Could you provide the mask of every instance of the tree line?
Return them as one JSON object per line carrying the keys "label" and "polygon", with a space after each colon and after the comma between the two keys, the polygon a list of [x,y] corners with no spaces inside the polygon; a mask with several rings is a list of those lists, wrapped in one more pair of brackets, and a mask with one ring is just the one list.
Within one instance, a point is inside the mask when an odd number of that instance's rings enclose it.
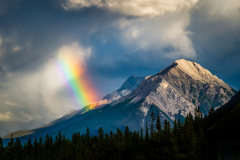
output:
{"label": "tree line", "polygon": [[209,127],[224,115],[221,110],[216,112],[211,108],[208,116],[203,116],[198,107],[195,111],[194,116],[189,112],[184,121],[174,120],[172,128],[169,121],[165,120],[161,122],[159,113],[156,115],[152,110],[151,115],[151,122],[145,122],[144,129],[142,128],[138,131],[130,131],[129,127],[126,125],[124,132],[119,129],[114,133],[112,131],[109,133],[104,133],[104,129],[100,127],[98,131],[98,135],[91,136],[88,127],[85,134],[73,133],[71,140],[66,138],[60,133],[54,138],[47,134],[46,137],[33,140],[31,138],[26,144],[22,144],[18,137],[14,140],[12,137],[5,148],[3,145],[2,139],[0,136],[0,159],[13,160],[80,160],[136,160],[146,159],[163,160],[204,160],[211,159],[212,149],[208,142],[209,141],[206,135],[207,128]]}

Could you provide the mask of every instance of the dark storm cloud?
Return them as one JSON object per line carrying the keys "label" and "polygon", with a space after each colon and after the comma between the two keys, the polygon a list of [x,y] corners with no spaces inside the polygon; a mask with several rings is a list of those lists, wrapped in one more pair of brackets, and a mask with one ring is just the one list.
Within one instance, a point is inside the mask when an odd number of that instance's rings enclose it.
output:
{"label": "dark storm cloud", "polygon": [[[9,70],[15,70],[25,68],[39,67],[42,63],[56,54],[56,50],[65,44],[69,44],[78,41],[84,45],[89,45],[89,34],[97,28],[102,28],[110,22],[112,21],[112,17],[107,16],[100,10],[92,8],[93,9],[84,10],[80,13],[76,12],[67,13],[59,7],[54,7],[53,2],[43,1],[23,1],[17,9],[12,11],[11,13],[7,12],[0,17],[0,36],[3,42],[1,46],[4,50],[1,59],[3,67]],[[14,47],[19,47],[19,51],[13,51]],[[5,2],[4,6],[9,6],[12,4]]]}

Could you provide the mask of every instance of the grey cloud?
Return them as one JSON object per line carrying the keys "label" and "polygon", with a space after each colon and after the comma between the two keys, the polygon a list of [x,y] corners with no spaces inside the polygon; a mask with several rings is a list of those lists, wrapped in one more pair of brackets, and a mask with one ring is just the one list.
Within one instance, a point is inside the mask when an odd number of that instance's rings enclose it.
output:
{"label": "grey cloud", "polygon": [[157,52],[157,56],[164,56],[169,57],[173,59],[181,58],[185,58],[196,59],[196,53],[194,47],[193,49],[193,44],[190,38],[191,32],[187,31],[186,28],[189,23],[189,13],[179,13],[175,14],[170,14],[160,17],[153,18],[149,19],[144,19],[146,18],[140,19],[129,20],[123,19],[120,20],[114,25],[120,28],[122,33],[120,34],[121,40],[123,44],[131,49],[135,52],[139,50],[151,51],[155,50],[159,52]]}
{"label": "grey cloud", "polygon": [[12,121],[14,117],[12,113],[8,111],[4,113],[0,113],[0,121]]}
{"label": "grey cloud", "polygon": [[183,10],[190,8],[198,1],[196,0],[168,0],[170,1],[158,0],[139,1],[131,0],[67,0],[65,4],[64,2],[62,5],[64,10],[77,10],[83,8],[95,6],[99,8],[103,8],[111,11],[120,13],[124,15],[137,16],[149,16],[151,17],[164,15],[166,13],[172,13],[176,11]]}
{"label": "grey cloud", "polygon": [[192,40],[197,53],[198,53],[198,62],[210,70],[215,74],[224,80],[231,86],[235,87],[235,89],[238,89],[239,85],[240,76],[237,76],[240,71],[240,66],[238,65],[240,58],[240,48],[239,41],[237,41],[240,36],[240,29],[239,13],[237,7],[240,3],[240,1],[236,0],[226,1],[228,0],[211,0],[213,1],[202,0],[197,3],[194,11],[191,18],[191,22],[188,29],[194,33],[192,36]]}

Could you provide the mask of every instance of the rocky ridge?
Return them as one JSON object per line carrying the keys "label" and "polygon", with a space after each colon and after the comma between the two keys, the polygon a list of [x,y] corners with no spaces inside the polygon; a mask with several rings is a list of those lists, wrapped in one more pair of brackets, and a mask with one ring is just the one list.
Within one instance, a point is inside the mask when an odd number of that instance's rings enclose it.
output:
{"label": "rocky ridge", "polygon": [[164,69],[155,75],[147,77],[141,84],[137,89],[127,96],[113,103],[112,106],[122,102],[128,99],[132,99],[130,103],[136,103],[144,98],[144,102],[141,103],[140,111],[147,115],[151,107],[149,106],[153,105],[157,106],[159,110],[162,114],[162,118],[167,118],[172,120],[172,121],[176,118],[182,118],[186,116],[188,112],[194,113],[196,107],[199,106],[203,114],[207,114],[211,106],[215,108],[220,106],[227,102],[236,92],[235,90],[230,87],[216,76],[213,75],[207,70],[195,62],[192,62],[182,59],[173,62],[170,66]]}

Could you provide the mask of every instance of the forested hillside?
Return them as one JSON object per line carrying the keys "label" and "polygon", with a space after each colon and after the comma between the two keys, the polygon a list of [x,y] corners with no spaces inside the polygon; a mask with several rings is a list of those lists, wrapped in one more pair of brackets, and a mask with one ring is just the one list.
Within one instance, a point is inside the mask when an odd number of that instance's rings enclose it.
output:
{"label": "forested hillside", "polygon": [[91,136],[89,129],[87,128],[85,133],[74,133],[71,140],[66,138],[60,133],[55,137],[49,137],[47,134],[46,137],[33,140],[29,139],[28,143],[22,145],[19,139],[11,139],[6,147],[3,147],[2,139],[0,137],[0,159],[13,159],[20,160],[31,159],[48,160],[57,159],[61,160],[68,159],[68,160],[93,159],[155,159],[167,160],[172,159],[194,159],[198,160],[203,159],[212,159],[213,155],[212,155],[214,148],[212,148],[210,141],[206,135],[206,129],[214,123],[218,119],[224,115],[223,111],[219,110],[215,112],[212,108],[207,116],[203,116],[198,107],[195,111],[194,117],[190,112],[186,117],[185,121],[175,120],[173,128],[170,127],[170,123],[166,120],[161,123],[159,116],[152,111],[151,116],[151,122],[146,122],[146,132],[143,134],[143,130],[131,132],[128,126],[126,126],[124,131],[117,129],[117,132],[104,133],[103,128],[99,128],[97,136]]}

